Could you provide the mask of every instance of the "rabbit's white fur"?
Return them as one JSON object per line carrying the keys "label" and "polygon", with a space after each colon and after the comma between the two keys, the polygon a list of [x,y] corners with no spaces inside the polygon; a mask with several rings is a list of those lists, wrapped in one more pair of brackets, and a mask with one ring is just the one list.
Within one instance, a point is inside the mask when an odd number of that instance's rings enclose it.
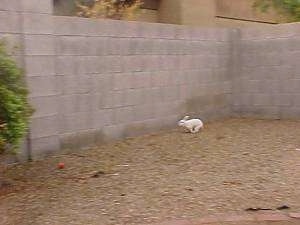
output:
{"label": "rabbit's white fur", "polygon": [[202,127],[203,129],[203,122],[199,119],[189,119],[189,116],[185,116],[183,119],[178,122],[178,125],[182,127],[184,127],[190,131],[188,132],[195,133],[199,132],[199,131]]}

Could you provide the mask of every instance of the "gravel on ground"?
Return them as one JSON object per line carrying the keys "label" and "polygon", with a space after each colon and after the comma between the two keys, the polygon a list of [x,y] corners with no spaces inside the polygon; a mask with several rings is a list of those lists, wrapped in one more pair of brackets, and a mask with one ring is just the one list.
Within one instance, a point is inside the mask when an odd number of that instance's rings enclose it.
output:
{"label": "gravel on ground", "polygon": [[[248,208],[276,208],[283,205],[288,205],[291,211],[300,211],[300,121],[284,120],[229,119],[205,124],[204,130],[196,134],[186,133],[179,129],[159,132],[104,145],[90,150],[82,150],[20,165],[11,166],[2,171],[2,184],[0,190],[0,225],[42,225],[46,224],[57,225],[137,225],[175,219],[197,218],[209,214],[232,212],[243,212]],[[62,169],[56,168],[60,161],[66,166]]]}

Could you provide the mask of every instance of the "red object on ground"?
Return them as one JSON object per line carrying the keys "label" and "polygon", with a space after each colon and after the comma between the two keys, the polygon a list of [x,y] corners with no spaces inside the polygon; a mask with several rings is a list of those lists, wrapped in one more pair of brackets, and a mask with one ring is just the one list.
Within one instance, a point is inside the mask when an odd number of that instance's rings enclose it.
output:
{"label": "red object on ground", "polygon": [[57,167],[60,169],[62,169],[66,166],[65,165],[63,162],[59,162],[61,163],[58,163]]}

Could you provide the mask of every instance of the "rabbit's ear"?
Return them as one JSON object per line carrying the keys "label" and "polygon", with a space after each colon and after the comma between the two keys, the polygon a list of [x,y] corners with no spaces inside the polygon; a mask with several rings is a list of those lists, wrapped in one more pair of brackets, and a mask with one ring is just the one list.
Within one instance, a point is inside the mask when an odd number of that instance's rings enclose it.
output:
{"label": "rabbit's ear", "polygon": [[182,119],[184,120],[188,120],[189,118],[189,116],[186,116]]}

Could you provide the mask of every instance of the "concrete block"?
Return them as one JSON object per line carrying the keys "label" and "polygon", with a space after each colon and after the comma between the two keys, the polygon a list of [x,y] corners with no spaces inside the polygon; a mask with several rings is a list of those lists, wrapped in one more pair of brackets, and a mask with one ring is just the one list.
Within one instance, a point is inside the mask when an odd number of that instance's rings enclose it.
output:
{"label": "concrete block", "polygon": [[259,62],[264,64],[264,66],[278,66],[282,65],[284,58],[281,54],[275,53],[264,53],[262,58],[261,56],[261,60],[263,60]]}
{"label": "concrete block", "polygon": [[127,56],[131,54],[130,52],[131,46],[130,44],[131,40],[130,38],[121,38],[120,40],[119,38],[120,46],[120,55]]}
{"label": "concrete block", "polygon": [[59,115],[59,128],[60,134],[77,132],[80,131],[92,129],[93,125],[93,118],[91,115],[91,113],[85,112],[77,112],[79,113],[75,113],[66,115]]}
{"label": "concrete block", "polygon": [[169,106],[165,103],[154,103],[153,106],[154,112],[154,116],[155,118],[159,118],[166,117],[168,115],[169,111],[168,107],[166,106]]}
{"label": "concrete block", "polygon": [[89,71],[88,64],[87,60],[88,56],[79,56],[77,57],[76,58],[76,74],[80,75],[83,74],[88,74],[88,69]]}
{"label": "concrete block", "polygon": [[254,104],[253,99],[253,95],[251,94],[243,94],[245,93],[241,94],[235,95],[233,97],[233,103],[235,106],[242,105],[250,106]]}
{"label": "concrete block", "polygon": [[292,93],[293,91],[292,84],[293,86],[293,80],[291,79],[287,79],[285,80],[281,80],[279,85],[280,89],[279,89],[281,93]]}
{"label": "concrete block", "polygon": [[151,87],[151,77],[152,73],[150,72],[136,72],[132,74],[131,80],[133,85],[132,88],[146,88]]}
{"label": "concrete block", "polygon": [[92,107],[92,111],[99,110],[103,109],[104,108],[104,104],[105,94],[103,93],[92,93],[91,97]]}
{"label": "concrete block", "polygon": [[90,37],[86,38],[86,47],[85,54],[88,55],[97,56],[108,55],[111,47],[112,46],[108,45],[108,40],[109,42],[110,38],[104,37]]}
{"label": "concrete block", "polygon": [[56,56],[55,59],[55,71],[57,75],[76,75],[76,67],[77,57],[75,56]]}
{"label": "concrete block", "polygon": [[113,105],[113,107],[121,107],[125,106],[125,98],[124,91],[114,91],[110,93],[109,96],[106,96],[109,98],[108,101],[112,101]]}
{"label": "concrete block", "polygon": [[89,93],[93,91],[92,80],[92,76],[90,75],[77,75],[73,76],[66,75],[62,76],[57,76],[58,78],[58,85],[60,90],[62,94],[80,94]]}
{"label": "concrete block", "polygon": [[33,118],[31,119],[30,130],[30,137],[33,138],[38,138],[50,136],[55,135],[57,135],[59,130],[58,129],[58,119],[57,115],[52,115],[50,116],[39,117]]}
{"label": "concrete block", "polygon": [[128,89],[123,92],[125,97],[124,98],[124,106],[130,106],[142,104],[144,103],[144,97],[145,93],[143,89]]}
{"label": "concrete block", "polygon": [[[186,77],[187,84],[192,84],[194,85],[199,83],[203,83],[204,80],[200,78],[202,78],[204,74],[200,73],[204,71],[194,70],[187,70],[183,72]],[[207,76],[207,79],[211,79],[211,77]]]}
{"label": "concrete block", "polygon": [[117,124],[130,123],[136,119],[135,113],[136,115],[136,111],[135,107],[130,106],[128,107],[123,107],[115,109],[115,112],[114,110],[115,116],[114,115],[115,120],[114,123]]}
{"label": "concrete block", "polygon": [[152,76],[152,87],[160,87],[169,85],[171,77],[171,75],[169,71],[162,71],[158,72],[153,72],[151,76]]}
{"label": "concrete block", "polygon": [[105,126],[109,126],[115,123],[115,117],[114,110],[110,109],[106,109],[104,110],[100,110],[94,111],[92,112],[93,122],[93,129],[101,129]]}
{"label": "concrete block", "polygon": [[26,74],[28,77],[33,76],[41,76],[54,75],[56,71],[55,70],[55,61],[53,56],[26,56],[25,58],[26,70]]}
{"label": "concrete block", "polygon": [[106,70],[108,72],[116,73],[117,72],[122,72],[123,70],[123,59],[119,56],[106,56],[102,59],[104,60],[106,65],[107,65]]}
{"label": "concrete block", "polygon": [[277,80],[267,79],[269,80],[261,80],[260,83],[260,92],[263,93],[279,93],[280,91],[280,87],[281,81]]}
{"label": "concrete block", "polygon": [[106,53],[109,55],[121,55],[121,40],[123,39],[117,38],[111,37],[113,38],[108,38],[106,41],[106,46],[107,48]]}
{"label": "concrete block", "polygon": [[272,95],[268,94],[253,94],[252,97],[253,97],[252,102],[253,100],[253,105],[256,106],[272,106]]}
{"label": "concrete block", "polygon": [[167,70],[171,71],[172,70],[176,70],[174,69],[178,66],[177,63],[178,63],[174,57],[170,57],[169,55],[165,55],[160,57],[160,70]]}
{"label": "concrete block", "polygon": [[113,89],[113,83],[114,75],[112,74],[93,74],[92,76],[91,74],[92,80],[92,88],[93,92],[100,93],[102,93],[110,91]]}
{"label": "concrete block", "polygon": [[123,65],[121,66],[124,72],[136,72],[143,71],[144,65],[144,61],[142,57],[134,55],[135,56],[124,56],[122,62]]}
{"label": "concrete block", "polygon": [[221,92],[224,93],[232,93],[233,87],[233,83],[230,81],[226,81],[222,83],[221,86]]}
{"label": "concrete block", "polygon": [[294,93],[291,97],[292,101],[292,105],[296,107],[300,107],[300,90],[299,93],[295,94]]}
{"label": "concrete block", "polygon": [[293,66],[299,66],[300,52],[298,49],[297,51],[293,51],[287,52],[289,53],[281,57],[284,59],[283,62]]}
{"label": "concrete block", "polygon": [[144,55],[143,66],[142,64],[143,68],[142,66],[143,71],[147,72],[152,71],[159,71],[161,67],[161,58],[160,56],[156,56],[148,55],[145,57]]}
{"label": "concrete block", "polygon": [[277,106],[291,106],[292,104],[292,95],[288,94],[274,94],[273,96],[273,100],[272,100],[274,105]]}
{"label": "concrete block", "polygon": [[45,14],[27,13],[22,13],[23,32],[26,34],[52,34],[53,32],[53,20],[52,15]]}
{"label": "concrete block", "polygon": [[287,80],[283,80],[280,82],[281,86],[280,88],[283,93],[299,93],[300,87],[300,79],[289,79]]}
{"label": "concrete block", "polygon": [[58,113],[58,97],[56,96],[43,96],[39,97],[33,97],[29,99],[31,104],[35,111],[32,117],[35,118],[41,117],[54,115]]}
{"label": "concrete block", "polygon": [[179,85],[179,100],[181,101],[185,101],[189,96],[189,86],[187,85]]}
{"label": "concrete block", "polygon": [[252,93],[259,93],[261,90],[261,81],[259,80],[249,80],[246,82],[244,82],[243,88],[245,92]]}
{"label": "concrete block", "polygon": [[115,73],[113,76],[113,90],[120,90],[129,89],[134,87],[135,79],[134,81],[135,76],[131,73]]}
{"label": "concrete block", "polygon": [[287,40],[283,40],[286,41],[283,43],[287,45],[287,50],[290,51],[300,51],[300,35],[296,36],[292,38],[289,38],[287,42]]}
{"label": "concrete block", "polygon": [[63,95],[59,97],[59,110],[60,114],[66,115],[71,114],[77,112],[91,112],[92,110],[92,95],[90,94],[74,94],[70,95]]}
{"label": "concrete block", "polygon": [[173,86],[169,87],[165,87],[163,88],[164,96],[164,101],[169,102],[178,100],[180,96],[180,91],[178,86]]}
{"label": "concrete block", "polygon": [[30,97],[36,97],[43,96],[56,95],[57,93],[56,79],[55,76],[51,75],[47,75],[49,76],[41,76],[29,77],[27,78],[27,82],[30,92]]}
{"label": "concrete block", "polygon": [[131,42],[135,44],[134,48],[132,45],[132,50],[134,50],[133,54],[138,55],[144,55],[149,54],[149,50],[151,50],[151,48],[149,49],[150,48],[146,48],[150,46],[146,46],[145,42],[146,43],[149,41],[145,38],[138,38],[133,42]]}
{"label": "concrete block", "polygon": [[25,51],[25,55],[53,55],[55,54],[54,41],[53,37],[50,35],[25,35],[24,40]]}
{"label": "concrete block", "polygon": [[24,12],[41,13],[52,14],[53,8],[53,4],[52,0],[42,0],[44,1],[36,0],[20,0],[22,8],[22,9]]}
{"label": "concrete block", "polygon": [[[109,67],[109,65],[106,65],[106,60],[105,62],[104,57],[100,56],[86,56],[85,59],[85,65],[87,73],[94,74],[102,74],[106,73]],[[78,71],[76,72],[79,72],[79,68]]]}
{"label": "concrete block", "polygon": [[53,136],[38,138],[32,139],[31,142],[32,149],[31,150],[32,155],[32,159],[35,160],[39,159],[52,155],[56,153],[60,150],[60,143],[59,136],[57,135],[53,135]]}
{"label": "concrete block", "polygon": [[20,11],[20,0],[1,0],[0,5],[0,10],[3,11]]}
{"label": "concrete block", "polygon": [[167,45],[168,54],[171,55],[173,55],[180,54],[181,50],[179,45],[177,45],[181,42],[177,40],[168,40]]}
{"label": "concrete block", "polygon": [[81,36],[60,36],[55,39],[56,51],[57,54],[60,55],[86,55],[86,54],[88,51],[88,46],[86,38]]}
{"label": "concrete block", "polygon": [[115,108],[114,101],[114,99],[113,92],[112,91],[108,92],[102,93],[100,100],[102,105],[101,109],[110,109]]}
{"label": "concrete block", "polygon": [[184,105],[180,104],[176,104],[180,102],[166,102],[162,103],[157,103],[153,104],[154,111],[153,115],[155,116],[152,118],[158,118],[167,117],[181,111],[181,110],[185,108]]}
{"label": "concrete block", "polygon": [[21,25],[20,23],[21,19],[19,14],[15,12],[11,11],[0,11],[0,31],[4,33],[20,33],[21,31]]}
{"label": "concrete block", "polygon": [[134,117],[134,121],[143,121],[149,119],[154,118],[154,111],[153,104],[149,103],[151,104],[147,104],[139,105],[133,107]]}
{"label": "concrete block", "polygon": [[149,97],[149,99],[147,99],[147,102],[151,102],[155,103],[162,102],[163,100],[164,92],[163,88],[158,87],[154,87],[149,89],[148,88],[148,92],[147,90]]}
{"label": "concrete block", "polygon": [[138,44],[140,40],[140,38],[131,38],[128,40],[129,42],[128,46],[129,45],[128,47],[127,45],[128,49],[128,54],[126,55],[136,55],[138,50]]}
{"label": "concrete block", "polygon": [[186,79],[186,77],[184,75],[181,71],[171,71],[170,74],[170,85],[174,86],[184,84]]}

